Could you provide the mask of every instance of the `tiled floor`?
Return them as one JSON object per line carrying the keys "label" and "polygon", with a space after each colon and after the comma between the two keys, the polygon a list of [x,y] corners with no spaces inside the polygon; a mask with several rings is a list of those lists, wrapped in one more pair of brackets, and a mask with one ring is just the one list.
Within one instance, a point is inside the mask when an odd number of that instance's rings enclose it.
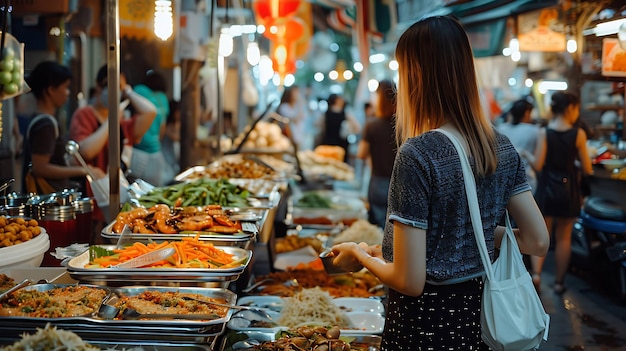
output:
{"label": "tiled floor", "polygon": [[550,252],[546,261],[542,279],[541,296],[546,312],[551,315],[551,322],[549,340],[539,349],[549,351],[601,351],[626,350],[626,300],[620,300],[616,291],[607,291],[606,279],[613,279],[607,274],[598,273],[590,274],[584,271],[576,272],[570,272],[566,279],[567,291],[561,296],[554,294],[551,287],[553,280],[553,261],[552,252]]}

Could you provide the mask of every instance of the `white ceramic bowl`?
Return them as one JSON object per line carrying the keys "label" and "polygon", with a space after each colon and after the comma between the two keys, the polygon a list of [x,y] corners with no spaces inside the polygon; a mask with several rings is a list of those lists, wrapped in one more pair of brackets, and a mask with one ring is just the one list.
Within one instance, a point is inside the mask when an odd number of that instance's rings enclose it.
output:
{"label": "white ceramic bowl", "polygon": [[12,267],[39,267],[43,260],[45,254],[50,247],[50,242],[48,234],[42,229],[42,233],[35,238],[26,242],[12,246],[3,248],[0,248],[0,269],[4,269]]}
{"label": "white ceramic bowl", "polygon": [[600,163],[603,165],[606,170],[611,171],[624,167],[625,163],[623,159],[605,159],[607,160],[602,160]]}

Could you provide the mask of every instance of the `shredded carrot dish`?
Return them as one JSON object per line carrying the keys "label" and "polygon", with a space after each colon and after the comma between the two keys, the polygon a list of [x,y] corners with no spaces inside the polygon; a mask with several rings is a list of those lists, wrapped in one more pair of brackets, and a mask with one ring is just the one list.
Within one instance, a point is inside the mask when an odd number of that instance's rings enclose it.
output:
{"label": "shredded carrot dish", "polygon": [[241,259],[237,259],[234,255],[223,250],[215,247],[212,243],[199,240],[199,234],[192,238],[182,238],[182,241],[176,241],[170,242],[166,241],[159,243],[152,242],[147,244],[137,242],[122,249],[115,249],[113,255],[97,257],[88,263],[85,268],[107,268],[127,261],[147,253],[168,247],[172,247],[176,250],[173,255],[165,259],[146,266],[144,267],[153,268],[229,268],[237,267],[244,263],[245,258]]}

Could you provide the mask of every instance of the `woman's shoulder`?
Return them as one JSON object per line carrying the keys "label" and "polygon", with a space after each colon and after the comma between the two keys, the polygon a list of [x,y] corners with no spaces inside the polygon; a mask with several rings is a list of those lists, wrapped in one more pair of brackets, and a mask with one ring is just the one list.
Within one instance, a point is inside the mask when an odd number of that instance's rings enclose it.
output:
{"label": "woman's shoulder", "polygon": [[443,154],[449,153],[454,147],[449,140],[444,134],[434,131],[429,131],[418,136],[410,138],[400,146],[398,153],[409,155],[412,157],[423,159],[428,158],[434,159],[439,157]]}
{"label": "woman's shoulder", "polygon": [[46,130],[49,128],[58,128],[58,124],[54,116],[47,114],[37,114],[30,119],[29,123],[28,130],[34,133],[39,131]]}

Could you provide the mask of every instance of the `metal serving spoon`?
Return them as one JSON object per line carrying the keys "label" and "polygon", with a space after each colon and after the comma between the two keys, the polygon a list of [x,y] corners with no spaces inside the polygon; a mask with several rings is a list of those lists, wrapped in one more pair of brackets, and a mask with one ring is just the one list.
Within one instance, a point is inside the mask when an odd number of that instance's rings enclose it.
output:
{"label": "metal serving spoon", "polygon": [[89,183],[94,183],[99,189],[102,194],[108,194],[109,192],[104,189],[100,184],[101,183],[96,182],[97,179],[91,170],[87,165],[85,161],[79,151],[79,144],[73,140],[69,140],[66,145],[66,152],[71,155],[75,157],[81,165],[87,172],[92,181]]}

